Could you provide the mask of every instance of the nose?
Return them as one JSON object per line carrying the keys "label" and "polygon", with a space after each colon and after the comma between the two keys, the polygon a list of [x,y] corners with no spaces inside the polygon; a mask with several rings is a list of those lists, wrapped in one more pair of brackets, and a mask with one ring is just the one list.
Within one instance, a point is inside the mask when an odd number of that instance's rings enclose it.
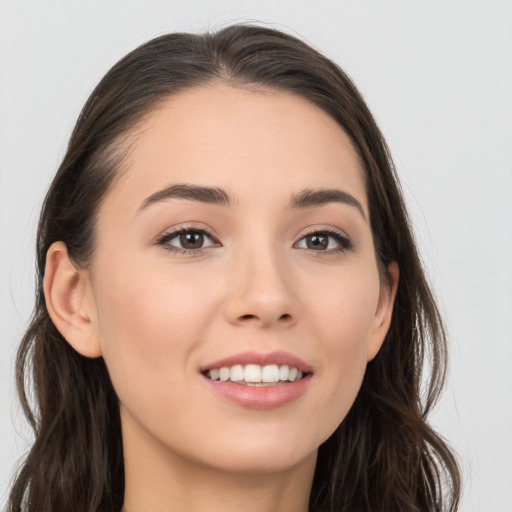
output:
{"label": "nose", "polygon": [[297,322],[299,315],[299,299],[290,268],[283,257],[269,251],[257,251],[249,254],[245,253],[239,255],[231,267],[229,277],[228,295],[225,305],[225,313],[228,321],[233,324],[240,325],[252,325],[262,328],[282,327],[283,328],[292,326]]}

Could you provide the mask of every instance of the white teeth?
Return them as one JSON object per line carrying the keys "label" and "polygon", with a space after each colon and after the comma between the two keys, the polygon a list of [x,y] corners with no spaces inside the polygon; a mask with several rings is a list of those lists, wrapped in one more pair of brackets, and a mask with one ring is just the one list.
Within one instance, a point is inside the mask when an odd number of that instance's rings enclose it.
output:
{"label": "white teeth", "polygon": [[244,370],[242,365],[235,365],[231,367],[230,372],[230,380],[235,382],[244,380]]}
{"label": "white teeth", "polygon": [[297,376],[298,372],[297,368],[291,367],[289,370],[288,380],[291,381],[295,381]]}
{"label": "white teeth", "polygon": [[278,382],[279,380],[279,367],[276,365],[268,365],[263,367],[261,374],[261,381],[264,382]]}
{"label": "white teeth", "polygon": [[208,377],[214,380],[238,382],[244,381],[246,383],[276,383],[280,381],[289,382],[299,381],[303,376],[303,372],[294,367],[290,367],[287,365],[278,366],[277,364],[262,366],[254,364],[250,364],[243,366],[238,364],[231,367],[223,367],[209,370],[207,373]]}
{"label": "white teeth", "polygon": [[279,368],[279,380],[287,381],[288,380],[289,372],[289,367],[286,365],[284,365]]}
{"label": "white teeth", "polygon": [[230,377],[230,369],[227,367],[221,367],[220,370],[220,380],[223,381],[227,381]]}
{"label": "white teeth", "polygon": [[260,366],[258,365],[253,364],[249,364],[245,366],[244,371],[244,380],[247,382],[261,382],[261,376],[262,370]]}

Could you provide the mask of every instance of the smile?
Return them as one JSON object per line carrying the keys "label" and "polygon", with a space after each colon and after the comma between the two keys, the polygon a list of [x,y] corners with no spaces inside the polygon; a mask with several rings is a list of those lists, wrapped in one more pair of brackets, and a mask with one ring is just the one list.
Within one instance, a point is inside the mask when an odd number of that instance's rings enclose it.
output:
{"label": "smile", "polygon": [[272,364],[263,366],[256,364],[248,364],[244,366],[239,363],[230,367],[224,366],[207,371],[206,376],[212,380],[224,382],[229,381],[238,383],[244,385],[271,385],[282,382],[283,383],[298,381],[303,378],[304,374],[301,370],[293,366]]}
{"label": "smile", "polygon": [[214,395],[244,409],[269,410],[281,407],[294,402],[304,395],[311,384],[313,375],[313,368],[300,358],[287,352],[280,351],[265,353],[249,351],[218,360],[201,368],[203,381]]}

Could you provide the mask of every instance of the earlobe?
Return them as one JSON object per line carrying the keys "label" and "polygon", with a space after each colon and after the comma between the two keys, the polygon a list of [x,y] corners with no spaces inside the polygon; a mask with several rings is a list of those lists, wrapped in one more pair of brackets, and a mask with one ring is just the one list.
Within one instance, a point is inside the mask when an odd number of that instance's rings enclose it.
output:
{"label": "earlobe", "polygon": [[399,282],[399,268],[397,262],[391,262],[387,268],[389,279],[387,283],[382,285],[378,305],[375,314],[371,339],[368,349],[367,361],[372,360],[377,354],[380,349],[390,327],[394,304]]}
{"label": "earlobe", "polygon": [[71,346],[78,352],[84,356],[93,358],[102,356],[101,347],[96,332],[96,326],[91,312],[94,307],[91,296],[88,292],[88,285],[85,273],[74,266],[69,257],[66,245],[61,241],[53,243],[47,253],[44,281],[44,292],[47,310],[55,326]]}

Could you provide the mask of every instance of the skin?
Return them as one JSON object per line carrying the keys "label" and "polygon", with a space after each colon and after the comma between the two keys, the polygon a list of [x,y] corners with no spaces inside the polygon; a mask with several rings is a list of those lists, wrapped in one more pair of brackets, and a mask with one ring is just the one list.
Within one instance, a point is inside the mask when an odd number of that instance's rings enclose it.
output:
{"label": "skin", "polygon": [[[383,286],[376,262],[361,164],[348,136],[332,118],[303,98],[288,93],[259,88],[248,89],[215,83],[171,96],[141,124],[123,174],[107,194],[98,215],[96,252],[88,270],[77,270],[69,260],[64,243],[55,243],[48,253],[45,291],[49,313],[62,334],[76,350],[88,357],[104,357],[120,401],[126,471],[126,512],[187,510],[306,511],[318,448],[342,422],[358,393],[367,363],[377,354],[389,326],[398,277],[398,266],[390,264],[391,287]],[[254,410],[231,403],[211,392],[199,370],[208,363],[249,349],[265,353],[280,349],[298,356],[313,367],[313,375],[303,396],[273,410]],[[235,199],[233,207],[178,198],[159,201],[142,208],[146,199],[156,192],[177,183],[222,187]],[[350,194],[363,208],[337,202],[301,209],[289,209],[289,197],[307,188],[335,188]],[[158,237],[184,225],[213,232],[200,253],[169,252],[169,244],[180,249],[178,237],[161,246]],[[327,250],[307,247],[305,235],[331,228],[350,238],[353,247],[342,251],[333,237]]]}

